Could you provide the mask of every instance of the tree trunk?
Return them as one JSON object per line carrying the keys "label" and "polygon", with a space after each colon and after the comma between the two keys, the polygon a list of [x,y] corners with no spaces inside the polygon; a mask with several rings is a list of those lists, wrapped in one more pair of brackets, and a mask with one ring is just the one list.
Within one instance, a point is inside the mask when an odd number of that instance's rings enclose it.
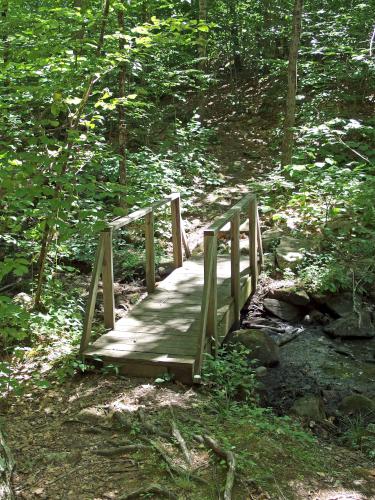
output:
{"label": "tree trunk", "polygon": [[303,0],[295,0],[293,16],[293,24],[291,41],[289,53],[288,76],[288,88],[284,126],[284,133],[282,145],[282,149],[281,162],[282,166],[291,164],[294,144],[294,133],[293,128],[295,124],[296,114],[297,73],[298,52],[300,43],[302,23]]}
{"label": "tree trunk", "polygon": [[241,51],[239,35],[239,22],[237,10],[237,0],[230,0],[229,4],[230,22],[230,30],[232,53],[234,67],[236,71],[241,71],[242,67]]}
{"label": "tree trunk", "polygon": [[[199,64],[201,69],[205,69],[206,65],[207,47],[207,32],[199,31],[198,46],[198,53],[201,60]],[[199,21],[206,23],[207,21],[207,0],[199,0]]]}
{"label": "tree trunk", "polygon": [[[125,106],[123,102],[120,102],[118,109],[118,150],[120,159],[119,162],[119,182],[122,186],[126,186],[127,179],[126,158],[126,131],[125,110]],[[126,68],[124,60],[120,65],[119,72],[119,87],[118,94],[121,101],[125,98]],[[119,31],[122,36],[125,32],[124,10],[119,10],[118,15],[118,21]],[[119,53],[124,56],[125,44],[124,39],[120,37],[119,40]],[[127,206],[125,198],[126,193],[122,193],[120,197],[120,206],[124,208]]]}
{"label": "tree trunk", "polygon": [[0,428],[0,500],[14,500],[14,495],[12,490],[11,481],[14,466],[14,462],[9,449],[5,441],[4,436]]}

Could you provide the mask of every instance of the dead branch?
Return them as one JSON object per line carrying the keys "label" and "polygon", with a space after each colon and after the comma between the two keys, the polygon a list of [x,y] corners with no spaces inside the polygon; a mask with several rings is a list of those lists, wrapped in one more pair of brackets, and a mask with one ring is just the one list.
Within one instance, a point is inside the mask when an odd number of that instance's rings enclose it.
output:
{"label": "dead branch", "polygon": [[168,490],[163,488],[156,484],[151,484],[150,486],[141,488],[134,491],[128,494],[123,495],[119,497],[119,500],[128,500],[138,498],[144,495],[151,494],[155,494],[160,495],[173,500],[178,500],[178,498],[175,494]]}
{"label": "dead branch", "polygon": [[236,460],[235,456],[231,451],[227,451],[220,447],[220,446],[212,437],[205,435],[203,436],[197,435],[194,436],[197,441],[205,445],[220,457],[225,459],[227,463],[228,469],[225,488],[224,495],[224,500],[231,500],[232,496],[232,491],[234,482],[234,478],[236,469]]}

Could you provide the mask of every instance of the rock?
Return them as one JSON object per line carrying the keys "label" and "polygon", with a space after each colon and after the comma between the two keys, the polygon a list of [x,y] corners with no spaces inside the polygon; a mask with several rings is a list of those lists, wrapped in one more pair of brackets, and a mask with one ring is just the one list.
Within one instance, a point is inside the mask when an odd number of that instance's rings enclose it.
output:
{"label": "rock", "polygon": [[363,395],[359,394],[353,394],[344,398],[339,405],[339,409],[343,414],[348,415],[362,415],[367,416],[372,414],[375,420],[375,402],[369,398]]}
{"label": "rock", "polygon": [[12,302],[22,307],[27,310],[31,309],[33,304],[33,300],[31,296],[23,292],[20,292],[13,297]]}
{"label": "rock", "polygon": [[260,378],[266,376],[267,372],[267,368],[264,366],[260,366],[255,369],[255,375]]}
{"label": "rock", "polygon": [[297,306],[306,306],[310,303],[310,298],[306,292],[302,289],[298,289],[291,287],[283,287],[272,290],[268,293],[268,297],[274,299],[280,300]]}
{"label": "rock", "polygon": [[276,261],[274,253],[264,253],[263,256],[263,264],[265,269],[269,271],[273,271],[275,269],[276,265]]}
{"label": "rock", "polygon": [[341,318],[335,320],[325,327],[324,331],[328,334],[334,337],[347,337],[370,338],[375,337],[375,328],[371,320],[371,313],[365,310],[360,313],[360,319],[357,314],[353,312]]}
{"label": "rock", "polygon": [[279,268],[283,270],[289,268],[293,270],[303,261],[304,257],[304,250],[310,248],[311,246],[308,242],[298,239],[290,237],[284,236],[280,239],[280,244],[276,248],[276,258]]}
{"label": "rock", "polygon": [[250,359],[257,359],[262,366],[276,366],[279,362],[279,348],[277,345],[265,332],[253,329],[248,330],[238,330],[233,332],[231,340],[232,344],[241,344],[251,351],[250,355]]}
{"label": "rock", "polygon": [[106,423],[108,418],[106,413],[104,409],[93,407],[83,408],[78,414],[77,417],[80,420],[85,421],[93,425]]}
{"label": "rock", "polygon": [[279,229],[270,229],[263,232],[262,233],[262,238],[263,250],[264,252],[268,252],[273,249],[277,242],[281,239],[283,235],[283,231]]}
{"label": "rock", "polygon": [[279,300],[267,298],[264,301],[264,306],[267,311],[270,312],[279,318],[283,320],[291,322],[296,321],[301,317],[301,313],[299,309],[295,306]]}
{"label": "rock", "polygon": [[330,319],[328,316],[323,313],[319,311],[314,309],[308,314],[304,317],[303,322],[305,324],[315,324],[326,325],[330,323]]}
{"label": "rock", "polygon": [[324,420],[326,416],[323,401],[320,397],[312,395],[308,395],[300,398],[295,401],[290,411],[294,414],[300,417],[306,417],[310,419],[318,422]]}
{"label": "rock", "polygon": [[312,295],[312,297],[319,305],[324,306],[327,311],[336,318],[342,317],[347,315],[353,311],[353,298],[351,292],[347,292],[339,295],[329,295],[323,296],[318,294],[316,295]]}

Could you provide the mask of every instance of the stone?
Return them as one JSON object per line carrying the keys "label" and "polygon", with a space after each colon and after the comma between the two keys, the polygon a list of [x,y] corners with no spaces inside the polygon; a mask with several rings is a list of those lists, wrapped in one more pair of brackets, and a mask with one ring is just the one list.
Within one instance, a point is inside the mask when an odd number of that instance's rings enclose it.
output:
{"label": "stone", "polygon": [[357,415],[361,414],[366,416],[372,414],[373,414],[375,420],[375,402],[371,399],[361,394],[353,394],[344,398],[339,405],[339,409],[343,414],[348,415]]}
{"label": "stone", "polygon": [[304,250],[309,248],[312,246],[307,242],[299,239],[286,236],[283,236],[280,241],[280,244],[276,248],[276,257],[277,263],[280,269],[283,270],[289,268],[294,271],[298,265],[303,261],[304,257]]}
{"label": "stone", "polygon": [[290,322],[298,321],[301,316],[301,312],[298,307],[279,300],[267,298],[264,301],[264,306],[266,310],[281,319]]}
{"label": "stone", "polygon": [[310,298],[306,292],[302,289],[298,289],[291,287],[284,287],[280,288],[274,289],[269,292],[267,297],[270,298],[279,300],[298,306],[307,306],[310,302]]}
{"label": "stone", "polygon": [[324,296],[320,295],[313,295],[312,297],[319,305],[324,306],[329,313],[336,318],[343,317],[354,311],[353,310],[353,298],[351,292],[347,292],[337,295],[328,295]]}
{"label": "stone", "polygon": [[31,309],[33,304],[33,300],[31,296],[23,292],[20,292],[13,297],[12,301],[16,304],[27,310]]}
{"label": "stone", "polygon": [[345,337],[370,338],[375,337],[375,328],[371,320],[371,312],[364,310],[360,313],[360,317],[354,312],[335,320],[324,327],[324,331],[328,334],[334,337],[347,338]]}
{"label": "stone", "polygon": [[264,366],[260,366],[255,369],[255,375],[260,378],[266,376],[267,372],[267,368]]}
{"label": "stone", "polygon": [[263,250],[264,252],[268,252],[272,250],[273,248],[283,236],[283,231],[279,229],[268,229],[270,230],[263,231],[262,234],[262,240]]}
{"label": "stone", "polygon": [[231,340],[232,344],[240,344],[242,345],[251,351],[249,358],[258,360],[261,365],[265,367],[274,366],[279,363],[279,347],[265,332],[254,329],[250,329],[248,330],[238,330],[233,332]]}
{"label": "stone", "polygon": [[276,265],[276,261],[274,253],[264,253],[263,256],[263,264],[265,269],[269,271],[273,271],[275,269]]}
{"label": "stone", "polygon": [[318,422],[324,420],[326,417],[323,400],[320,397],[312,395],[307,395],[296,400],[291,408],[291,413],[303,418],[307,418],[314,421]]}
{"label": "stone", "polygon": [[107,414],[104,409],[93,407],[83,408],[78,414],[77,417],[80,420],[82,420],[94,425],[97,424],[107,423],[108,418]]}

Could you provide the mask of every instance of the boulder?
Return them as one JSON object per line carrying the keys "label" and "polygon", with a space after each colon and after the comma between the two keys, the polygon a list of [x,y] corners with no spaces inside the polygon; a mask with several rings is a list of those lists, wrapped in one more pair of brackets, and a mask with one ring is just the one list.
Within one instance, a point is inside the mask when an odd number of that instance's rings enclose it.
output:
{"label": "boulder", "polygon": [[281,319],[290,322],[298,321],[301,316],[301,312],[298,307],[276,299],[266,298],[264,301],[264,306],[266,310]]}
{"label": "boulder", "polygon": [[303,418],[307,418],[314,421],[318,422],[324,420],[326,416],[323,401],[320,397],[312,395],[308,395],[300,398],[296,400],[291,408],[291,413]]}
{"label": "boulder", "polygon": [[253,329],[247,330],[240,330],[233,332],[231,342],[234,344],[241,344],[251,351],[250,355],[250,359],[257,359],[262,366],[276,366],[279,362],[279,348],[277,345],[265,332]]}
{"label": "boulder", "polygon": [[268,297],[274,299],[280,300],[297,306],[307,306],[310,301],[308,294],[302,289],[298,289],[291,287],[283,287],[272,290],[268,293]]}
{"label": "boulder", "polygon": [[348,415],[362,415],[367,416],[372,414],[375,420],[375,402],[371,399],[363,395],[359,394],[353,394],[344,398],[339,405],[339,409],[343,414]]}
{"label": "boulder", "polygon": [[100,408],[92,407],[88,407],[83,409],[78,413],[77,417],[78,419],[86,422],[93,425],[106,423],[108,419],[108,416],[104,409]]}
{"label": "boulder", "polygon": [[303,261],[304,257],[304,250],[310,248],[311,245],[307,242],[299,239],[286,236],[283,236],[280,241],[280,244],[276,248],[276,258],[279,268],[283,270],[289,268],[293,270]]}
{"label": "boulder", "polygon": [[347,315],[353,311],[353,298],[351,292],[347,292],[337,295],[324,295],[326,296],[318,295],[313,295],[312,297],[319,305],[323,306],[330,314],[336,318],[342,317]]}
{"label": "boulder", "polygon": [[283,234],[282,230],[278,229],[270,229],[263,232],[262,233],[262,238],[263,252],[267,252],[271,251],[278,241],[282,238]]}
{"label": "boulder", "polygon": [[335,320],[326,326],[325,325],[324,331],[328,334],[334,337],[346,337],[371,338],[375,336],[375,328],[371,319],[371,312],[364,310],[358,315],[353,312]]}

